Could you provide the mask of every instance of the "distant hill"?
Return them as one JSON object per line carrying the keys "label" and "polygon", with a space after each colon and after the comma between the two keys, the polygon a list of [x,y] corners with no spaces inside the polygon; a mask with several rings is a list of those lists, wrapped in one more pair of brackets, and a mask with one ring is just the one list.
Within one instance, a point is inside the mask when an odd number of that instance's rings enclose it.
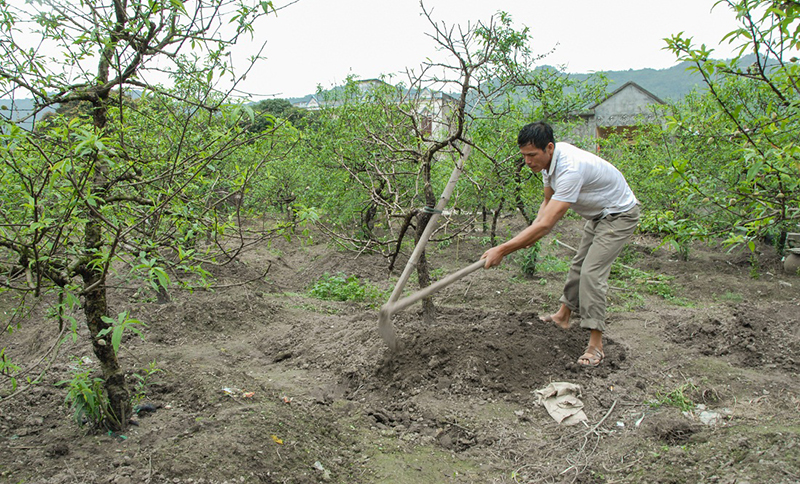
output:
{"label": "distant hill", "polygon": [[[706,86],[701,75],[687,69],[694,65],[690,62],[683,62],[669,68],[661,69],[652,69],[648,68],[635,70],[631,69],[623,71],[601,71],[609,79],[608,92],[612,92],[628,82],[634,82],[657,96],[666,102],[673,101],[679,101],[687,94],[696,88],[703,90]],[[756,57],[753,53],[742,57],[739,62],[740,65],[749,65],[755,62]],[[570,74],[571,77],[581,80],[588,78],[591,74],[583,73]]]}
{"label": "distant hill", "polygon": [[[602,73],[609,79],[608,92],[612,92],[626,83],[633,81],[665,101],[679,101],[684,96],[696,88],[703,89],[705,86],[700,75],[686,70],[692,63],[684,62],[665,69],[631,69],[623,71],[603,71]],[[18,99],[13,102],[9,100],[0,99],[0,116],[13,120],[19,120],[30,114],[33,106],[33,101],[29,99]],[[302,97],[286,98],[291,104],[306,103],[315,93],[312,93]],[[592,74],[586,73],[568,73],[572,77],[581,81],[587,78]],[[754,61],[755,57],[751,55],[742,58],[741,64],[746,65]],[[20,124],[23,128],[30,129],[31,123],[28,121]],[[40,113],[36,118],[40,120],[45,113]]]}
{"label": "distant hill", "polygon": [[[692,64],[688,62],[683,62],[669,68],[661,69],[653,69],[649,68],[636,70],[632,69],[621,71],[603,71],[602,73],[609,80],[608,93],[612,92],[626,83],[633,81],[665,101],[678,101],[697,87],[703,90],[704,86],[701,75],[687,70]],[[307,103],[314,94],[309,94],[305,96],[286,99],[293,104]],[[593,74],[585,73],[568,73],[569,77],[583,81]],[[553,69],[549,66],[543,66],[539,68]]]}
{"label": "distant hill", "polygon": [[[602,71],[603,75],[609,79],[608,91],[612,92],[628,82],[634,82],[646,89],[665,101],[679,101],[687,94],[696,88],[704,88],[702,77],[697,73],[686,70],[693,64],[684,62],[669,68],[656,70],[648,68],[636,70],[630,69],[626,71]],[[591,74],[570,74],[570,77],[580,80],[588,78]]]}
{"label": "distant hill", "polygon": [[[31,129],[33,119],[25,119],[33,112],[34,102],[32,99],[0,99],[0,116],[11,121],[17,122],[20,127],[27,130]],[[36,120],[41,120],[47,113],[54,112],[56,108],[47,108],[36,115]]]}

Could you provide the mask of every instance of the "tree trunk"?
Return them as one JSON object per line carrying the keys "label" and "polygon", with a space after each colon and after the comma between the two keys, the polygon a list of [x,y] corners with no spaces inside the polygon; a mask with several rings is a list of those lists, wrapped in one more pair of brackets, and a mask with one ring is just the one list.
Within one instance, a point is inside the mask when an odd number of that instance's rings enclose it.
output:
{"label": "tree trunk", "polygon": [[[434,209],[436,206],[437,199],[433,192],[431,181],[431,159],[433,155],[429,152],[429,156],[423,160],[423,174],[425,182],[423,191],[427,208]],[[423,251],[418,262],[417,270],[420,289],[430,285],[430,273],[426,257],[426,252]],[[434,324],[436,317],[436,309],[431,298],[429,297],[422,300],[423,308],[423,319],[426,324]],[[432,213],[423,210],[417,217],[418,222],[415,239],[418,245],[421,236],[430,220]]]}
{"label": "tree trunk", "polygon": [[504,206],[505,198],[503,197],[500,201],[499,205],[497,209],[494,213],[492,219],[491,231],[490,236],[490,242],[492,247],[496,246],[497,223]]}
{"label": "tree trunk", "polygon": [[[111,430],[121,430],[126,428],[131,412],[130,394],[126,384],[125,375],[120,366],[108,334],[102,337],[98,337],[99,332],[112,327],[101,318],[108,313],[105,279],[101,269],[86,268],[83,274],[84,287],[88,289],[84,296],[84,312],[91,337],[94,352],[100,363],[102,371],[109,403],[109,410],[111,414],[108,423]],[[90,221],[87,225],[85,235],[85,247],[99,250],[102,245],[100,223]]]}
{"label": "tree trunk", "polygon": [[371,202],[367,208],[362,212],[361,223],[362,231],[365,236],[370,240],[375,240],[374,232],[375,218],[377,214],[377,208],[376,204]]}
{"label": "tree trunk", "polygon": [[[91,260],[81,270],[84,286],[84,311],[93,345],[93,350],[101,365],[109,406],[108,425],[113,430],[122,430],[126,428],[131,414],[131,399],[125,376],[111,342],[110,333],[98,338],[100,331],[113,328],[101,318],[108,315],[106,276],[104,264],[96,264]],[[102,227],[103,221],[100,214],[102,199],[106,195],[108,176],[108,164],[95,155],[94,164],[94,173],[90,187],[92,194],[98,202],[98,207],[88,208],[87,219],[84,235],[84,247],[89,257],[96,257],[101,254],[104,245]],[[94,93],[95,97],[92,102],[93,126],[102,134],[107,128],[108,120],[107,116],[110,89],[104,85],[108,80],[109,67],[116,39],[105,50],[100,58],[98,69],[98,86]]]}
{"label": "tree trunk", "polygon": [[515,173],[515,196],[516,206],[519,211],[525,219],[527,225],[530,225],[533,221],[533,217],[531,217],[526,209],[525,203],[521,195],[521,189],[522,181],[521,170],[525,163],[517,163],[517,169]]}
{"label": "tree trunk", "polygon": [[[430,285],[430,272],[426,256],[426,252],[423,250],[419,258],[417,266],[418,282],[420,288],[424,288]],[[431,297],[427,297],[422,300],[423,314],[423,321],[427,324],[434,324],[436,319],[436,308]],[[421,211],[418,217],[417,229],[415,239],[418,245],[421,236],[430,218],[430,214]]]}

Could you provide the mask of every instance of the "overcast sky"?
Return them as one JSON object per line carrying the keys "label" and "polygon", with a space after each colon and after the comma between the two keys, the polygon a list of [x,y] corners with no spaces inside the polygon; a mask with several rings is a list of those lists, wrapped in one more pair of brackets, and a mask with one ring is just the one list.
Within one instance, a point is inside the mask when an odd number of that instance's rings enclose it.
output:
{"label": "overcast sky", "polygon": [[[539,54],[556,50],[540,63],[557,66],[564,65],[571,73],[648,68],[661,69],[675,65],[678,61],[671,52],[664,50],[664,38],[683,31],[699,44],[703,43],[716,48],[717,58],[729,58],[734,49],[726,43],[719,46],[720,39],[737,26],[734,15],[725,4],[713,8],[717,0],[482,0],[426,0],[424,4],[436,21],[450,25],[487,20],[500,10],[510,13],[517,27],[524,25],[531,29],[533,53]],[[428,57],[436,55],[435,44],[426,34],[432,32],[431,26],[421,14],[419,0],[298,0],[260,24],[251,46],[267,41],[265,57],[248,76],[241,88],[259,99],[266,97],[298,97],[315,92],[318,85],[327,88],[341,83],[350,74],[362,79],[376,78],[383,74],[395,74],[409,67],[416,67]],[[236,47],[241,54],[248,52],[248,43]],[[276,6],[285,5],[293,0],[274,0]]]}

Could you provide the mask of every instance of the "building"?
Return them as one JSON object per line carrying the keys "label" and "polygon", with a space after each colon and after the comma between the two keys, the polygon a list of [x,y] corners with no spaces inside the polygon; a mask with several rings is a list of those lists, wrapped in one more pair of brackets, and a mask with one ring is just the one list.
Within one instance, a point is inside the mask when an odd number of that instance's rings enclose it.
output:
{"label": "building", "polygon": [[619,134],[625,136],[626,132],[630,133],[643,123],[654,124],[663,122],[661,116],[654,106],[665,105],[664,101],[634,82],[627,82],[607,96],[604,100],[589,107],[577,115],[583,122],[575,131],[575,135],[580,137],[605,138],[612,134]]}
{"label": "building", "polygon": [[[425,89],[399,89],[397,103],[413,102],[416,106],[416,116],[420,132],[427,135],[446,131],[450,129],[448,120],[457,106],[457,99],[445,93],[424,88]],[[315,111],[325,107],[334,107],[344,102],[336,97],[343,88],[337,87],[325,94],[320,95],[315,94],[296,100],[291,104],[295,107],[311,111]],[[354,80],[357,89],[362,93],[366,94],[373,90],[386,87],[394,88],[384,81],[378,79]]]}

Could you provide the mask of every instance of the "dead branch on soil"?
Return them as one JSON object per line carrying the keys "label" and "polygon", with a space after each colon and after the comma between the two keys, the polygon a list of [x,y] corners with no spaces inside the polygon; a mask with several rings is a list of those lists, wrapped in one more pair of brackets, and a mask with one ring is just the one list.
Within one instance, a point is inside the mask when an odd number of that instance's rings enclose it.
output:
{"label": "dead branch on soil", "polygon": [[585,437],[589,437],[587,436],[592,433],[596,433],[596,431],[610,415],[613,411],[617,403],[617,401],[615,400],[603,418],[588,431],[586,432]]}

